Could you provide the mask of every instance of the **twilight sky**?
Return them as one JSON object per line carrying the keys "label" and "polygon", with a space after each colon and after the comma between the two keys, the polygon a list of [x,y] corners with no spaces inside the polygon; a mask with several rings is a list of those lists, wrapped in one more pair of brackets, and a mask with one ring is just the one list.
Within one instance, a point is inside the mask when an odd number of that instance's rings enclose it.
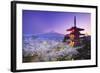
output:
{"label": "twilight sky", "polygon": [[23,28],[23,34],[37,34],[51,32],[53,31],[56,32],[63,34],[65,34],[70,33],[65,30],[71,28],[74,24],[74,16],[76,16],[76,26],[80,28],[84,28],[86,30],[82,31],[82,33],[86,33],[91,34],[91,14],[89,13],[83,13],[67,12],[57,12],[45,11],[41,11],[27,10],[23,10],[23,18],[22,16],[23,22],[22,20]]}

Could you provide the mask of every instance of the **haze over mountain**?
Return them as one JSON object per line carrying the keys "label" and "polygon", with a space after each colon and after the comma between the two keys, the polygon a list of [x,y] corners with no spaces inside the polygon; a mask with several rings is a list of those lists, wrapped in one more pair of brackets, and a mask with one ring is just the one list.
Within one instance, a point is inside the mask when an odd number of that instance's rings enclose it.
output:
{"label": "haze over mountain", "polygon": [[44,33],[38,34],[33,35],[35,34],[32,35],[24,35],[24,38],[30,38],[43,40],[63,40],[64,36],[64,35],[53,31],[51,32]]}

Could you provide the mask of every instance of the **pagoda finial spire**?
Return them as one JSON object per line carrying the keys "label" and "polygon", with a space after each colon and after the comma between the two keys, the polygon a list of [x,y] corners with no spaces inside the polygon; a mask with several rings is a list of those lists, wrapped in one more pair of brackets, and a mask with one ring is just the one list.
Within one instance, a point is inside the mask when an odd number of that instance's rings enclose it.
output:
{"label": "pagoda finial spire", "polygon": [[74,16],[74,27],[76,27],[76,16]]}

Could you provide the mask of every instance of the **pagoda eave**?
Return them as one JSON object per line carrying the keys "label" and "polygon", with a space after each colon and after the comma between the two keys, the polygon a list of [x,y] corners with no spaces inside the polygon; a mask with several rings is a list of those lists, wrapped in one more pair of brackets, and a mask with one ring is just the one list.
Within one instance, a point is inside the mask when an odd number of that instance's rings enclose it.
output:
{"label": "pagoda eave", "polygon": [[72,27],[72,28],[66,30],[66,31],[70,31],[74,30],[83,31],[85,29],[80,28],[76,28]]}

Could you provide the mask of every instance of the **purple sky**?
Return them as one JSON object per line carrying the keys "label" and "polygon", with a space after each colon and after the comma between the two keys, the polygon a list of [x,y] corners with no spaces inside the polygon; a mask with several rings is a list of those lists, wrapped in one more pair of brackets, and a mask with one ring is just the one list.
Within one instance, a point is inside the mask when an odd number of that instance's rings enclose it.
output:
{"label": "purple sky", "polygon": [[41,11],[27,10],[23,10],[23,18],[22,16],[23,20],[23,34],[37,34],[42,33],[53,32],[51,31],[57,32],[63,34],[65,34],[70,33],[65,30],[68,29],[74,25],[74,16],[76,16],[76,23],[77,25],[75,26],[86,29],[81,33],[86,33],[91,34],[91,27],[90,29],[91,25],[91,14],[89,13],[83,13],[67,12],[57,12],[45,11]]}

